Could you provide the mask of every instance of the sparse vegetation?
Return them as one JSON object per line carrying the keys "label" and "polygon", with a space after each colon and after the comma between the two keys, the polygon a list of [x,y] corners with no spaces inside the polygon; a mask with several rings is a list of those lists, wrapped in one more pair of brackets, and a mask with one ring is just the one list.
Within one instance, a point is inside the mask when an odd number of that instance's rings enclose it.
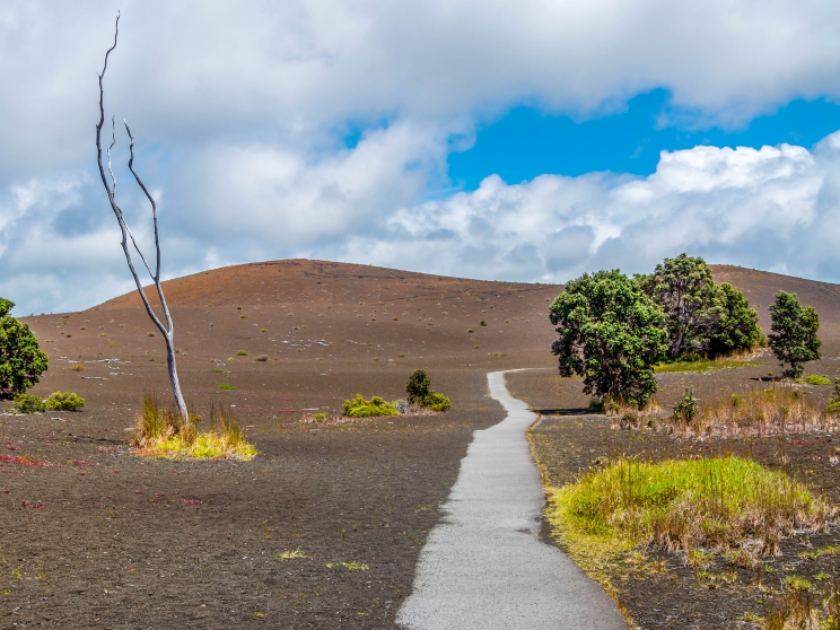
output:
{"label": "sparse vegetation", "polygon": [[142,411],[138,416],[132,443],[140,454],[157,457],[174,458],[219,459],[225,458],[249,461],[257,455],[255,447],[247,442],[244,432],[228,410],[223,407],[211,406],[209,414],[209,426],[207,432],[198,432],[195,426],[202,418],[192,413],[189,423],[184,422],[176,410],[161,405],[155,395],[144,396]]}
{"label": "sparse vegetation", "polygon": [[237,389],[237,387],[233,385],[227,383],[223,383],[217,386],[217,388],[221,390],[225,390],[232,391]]}
{"label": "sparse vegetation", "polygon": [[803,433],[816,430],[827,430],[836,422],[819,408],[809,395],[800,388],[783,382],[767,388],[746,388],[742,393],[717,397],[700,404],[696,420],[689,430],[700,436],[740,437],[763,436],[790,433]]}
{"label": "sparse vegetation", "polygon": [[360,562],[354,561],[348,562],[330,562],[325,564],[326,567],[331,569],[334,568],[344,568],[350,571],[366,571],[370,568],[368,565]]}
{"label": "sparse vegetation", "polygon": [[57,391],[50,394],[45,403],[46,409],[60,411],[69,411],[74,412],[81,411],[85,404],[85,399],[80,397],[76,393],[70,392],[63,392]]}
{"label": "sparse vegetation", "polygon": [[236,352],[236,356],[248,356],[248,352],[244,350],[240,350]]}
{"label": "sparse vegetation", "polygon": [[312,556],[306,554],[299,548],[292,550],[288,550],[277,554],[277,558],[281,560],[286,561],[297,559],[311,559]]}
{"label": "sparse vegetation", "polygon": [[262,354],[264,355],[260,355],[255,358],[255,361],[260,362],[267,362],[269,358],[268,355]]}
{"label": "sparse vegetation", "polygon": [[84,371],[85,367],[84,364],[80,363],[75,363],[77,364],[72,364],[69,369],[72,371]]}

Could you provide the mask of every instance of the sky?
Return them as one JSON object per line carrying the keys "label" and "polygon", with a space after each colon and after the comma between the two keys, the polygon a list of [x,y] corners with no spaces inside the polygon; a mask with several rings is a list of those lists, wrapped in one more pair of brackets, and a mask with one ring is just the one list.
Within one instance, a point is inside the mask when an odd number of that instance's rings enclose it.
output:
{"label": "sky", "polygon": [[120,243],[120,233],[96,168],[97,76],[114,35],[114,16],[121,11],[119,42],[105,76],[105,107],[119,125],[113,157],[119,203],[143,248],[153,248],[150,210],[126,169],[128,146],[119,122],[127,120],[137,141],[135,167],[158,202],[164,278],[235,264],[298,257],[359,263],[478,279],[559,283],[603,267],[641,273],[682,252],[718,262],[840,283],[840,2],[816,0],[588,0],[401,0],[253,0],[237,3],[219,1],[3,0],[0,17],[0,295],[17,303],[15,315],[82,310],[133,288]]}

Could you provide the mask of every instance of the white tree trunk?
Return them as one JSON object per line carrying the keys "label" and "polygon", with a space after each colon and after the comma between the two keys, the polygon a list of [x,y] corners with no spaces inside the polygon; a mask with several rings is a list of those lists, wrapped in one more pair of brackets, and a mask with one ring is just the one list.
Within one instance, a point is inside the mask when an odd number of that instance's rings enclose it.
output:
{"label": "white tree trunk", "polygon": [[[112,117],[112,141],[107,150],[109,182],[103,165],[101,141],[101,134],[105,119],[103,78],[107,69],[108,57],[117,45],[119,17],[119,12],[116,18],[114,43],[106,53],[102,72],[98,74],[100,95],[99,103],[100,117],[96,130],[97,161],[102,182],[107,192],[110,204],[120,226],[122,237],[121,245],[138,292],[149,316],[164,337],[167,351],[167,363],[170,380],[176,405],[185,425],[190,423],[188,411],[180,387],[177,370],[174,342],[174,324],[165,298],[160,279],[161,257],[155,201],[134,169],[134,140],[127,123],[123,122],[130,141],[130,157],[128,166],[137,183],[151,205],[154,230],[156,256],[154,273],[147,262],[126,222],[123,212],[116,202],[115,195],[117,182],[113,172],[111,161],[111,150],[115,143],[114,119]],[[131,251],[132,247],[137,253],[155,285],[165,320],[165,325],[155,313],[145,292],[133,261]]]}

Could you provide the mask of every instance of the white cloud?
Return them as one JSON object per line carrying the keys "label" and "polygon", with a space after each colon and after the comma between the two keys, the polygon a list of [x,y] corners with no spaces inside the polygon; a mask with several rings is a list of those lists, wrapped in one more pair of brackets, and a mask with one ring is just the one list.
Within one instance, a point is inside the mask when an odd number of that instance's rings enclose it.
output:
{"label": "white cloud", "polygon": [[485,179],[477,191],[398,210],[389,220],[390,237],[366,253],[362,242],[348,244],[347,259],[470,277],[564,281],[585,271],[617,265],[630,272],[647,271],[664,258],[686,251],[713,261],[779,270],[837,281],[837,271],[830,271],[840,260],[835,244],[840,236],[837,169],[840,164],[840,131],[824,140],[812,153],[800,147],[727,148],[703,147],[662,154],[656,173],[646,178],[594,173],[575,178],[545,175],[523,184],[508,185],[496,176]]}
{"label": "white cloud", "polygon": [[[0,291],[27,311],[83,308],[131,287],[116,227],[92,165],[98,70],[111,39],[114,14],[122,6],[121,37],[106,78],[107,110],[129,120],[138,139],[138,167],[149,185],[160,191],[165,269],[170,276],[223,264],[300,255],[376,263],[417,270],[490,278],[561,280],[609,264],[640,271],[683,249],[714,259],[835,280],[839,185],[835,174],[840,137],[829,137],[814,151],[788,146],[733,150],[704,147],[663,155],[657,172],[646,179],[598,172],[575,178],[547,175],[513,187],[491,176],[474,193],[446,193],[446,159],[454,144],[468,145],[476,122],[522,102],[580,115],[620,108],[637,92],[661,86],[671,90],[680,115],[699,121],[737,124],[798,97],[840,99],[840,3],[816,0],[674,2],[670,0],[594,0],[587,2],[476,0],[303,0],[246,2],[137,0],[79,0],[71,4],[34,0],[7,0],[0,11]],[[120,194],[136,232],[148,244],[148,213],[121,170]],[[358,128],[368,130],[352,150],[344,146],[343,136]]]}

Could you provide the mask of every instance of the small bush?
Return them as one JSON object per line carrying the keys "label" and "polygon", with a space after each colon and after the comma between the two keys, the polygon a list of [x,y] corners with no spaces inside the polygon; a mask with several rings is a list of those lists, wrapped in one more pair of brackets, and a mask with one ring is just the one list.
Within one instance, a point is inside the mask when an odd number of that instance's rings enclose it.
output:
{"label": "small bush", "polygon": [[154,337],[156,336],[155,333],[150,331],[150,332],[147,333],[148,338],[149,337]]}
{"label": "small bush", "polygon": [[14,398],[14,404],[13,409],[15,413],[24,414],[41,413],[45,411],[45,403],[40,397],[30,394],[20,394]]}
{"label": "small bush", "polygon": [[248,352],[243,350],[239,350],[236,354],[238,356],[248,356]]}
{"label": "small bush", "polygon": [[442,412],[448,411],[451,407],[451,402],[449,398],[442,394],[437,392],[430,392],[425,398],[421,400],[421,405],[431,411]]}
{"label": "small bush", "polygon": [[424,370],[418,369],[412,373],[406,386],[406,390],[409,402],[413,403],[422,401],[424,398],[428,397],[431,392],[430,387],[431,382],[430,378]]}
{"label": "small bush", "polygon": [[77,363],[70,366],[70,370],[73,371],[82,371],[86,368],[85,367],[82,363]]}
{"label": "small bush", "polygon": [[811,374],[807,374],[804,378],[804,382],[809,385],[819,386],[820,385],[831,385],[831,379],[825,375]]}
{"label": "small bush", "polygon": [[60,411],[81,411],[85,404],[85,399],[79,397],[76,393],[68,392],[62,392],[58,391],[51,394],[46,401],[46,409]]}
{"label": "small bush", "polygon": [[373,396],[369,401],[364,399],[361,394],[357,394],[355,399],[345,400],[342,406],[342,415],[350,417],[366,417],[387,416],[400,415],[395,406],[378,396]]}
{"label": "small bush", "polygon": [[219,385],[218,384],[218,389],[222,390],[226,390],[230,391],[235,390],[238,388],[230,384],[224,383]]}
{"label": "small bush", "polygon": [[424,370],[418,369],[412,373],[406,386],[407,400],[410,405],[417,405],[432,411],[441,412],[451,409],[451,401],[444,395],[433,391],[430,386],[431,382],[430,378]]}
{"label": "small bush", "polygon": [[486,321],[485,320],[481,320],[480,322],[480,326],[485,327],[488,325]]}
{"label": "small bush", "polygon": [[260,355],[256,357],[255,360],[259,362],[267,362],[269,358],[268,355]]}

